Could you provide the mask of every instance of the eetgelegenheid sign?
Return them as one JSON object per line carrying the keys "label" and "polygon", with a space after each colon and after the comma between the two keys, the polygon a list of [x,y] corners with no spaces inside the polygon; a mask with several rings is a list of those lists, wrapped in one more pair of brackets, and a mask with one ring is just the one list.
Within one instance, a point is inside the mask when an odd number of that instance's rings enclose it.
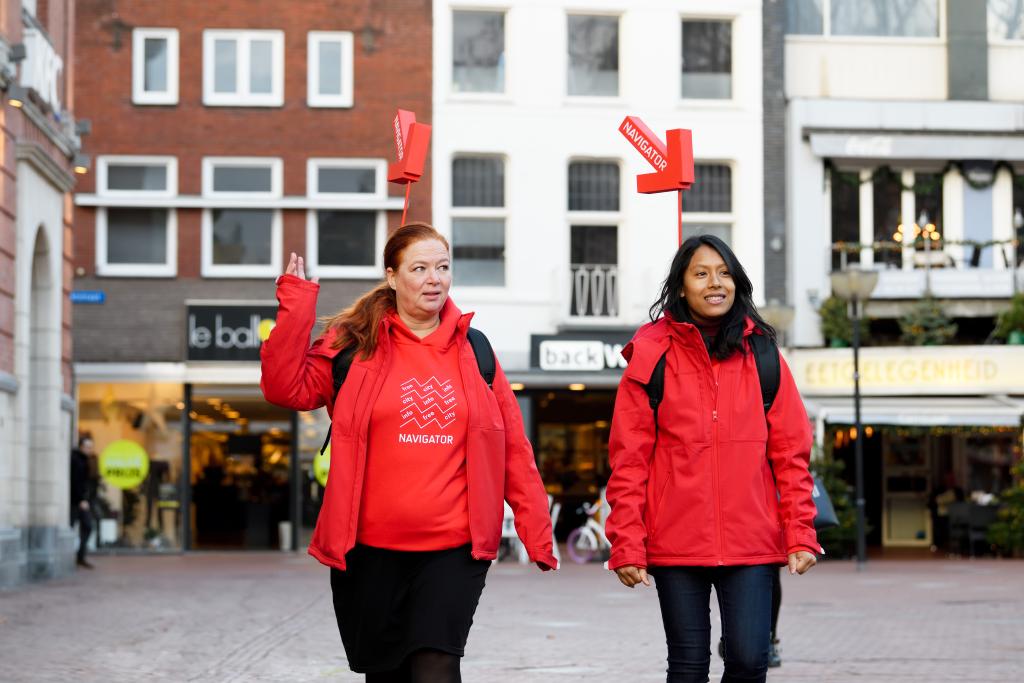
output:
{"label": "eetgelegenheid sign", "polygon": [[277,305],[258,303],[219,303],[187,304],[186,359],[190,361],[260,361],[260,346],[268,337],[275,324]]}

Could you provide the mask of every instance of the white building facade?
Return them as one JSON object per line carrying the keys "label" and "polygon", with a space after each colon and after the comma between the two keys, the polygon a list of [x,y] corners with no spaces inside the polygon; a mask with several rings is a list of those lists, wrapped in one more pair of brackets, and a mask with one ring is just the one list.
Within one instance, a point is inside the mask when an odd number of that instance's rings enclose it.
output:
{"label": "white building facade", "polygon": [[556,0],[545,3],[487,0],[464,3],[438,0],[434,4],[433,223],[451,239],[454,259],[454,300],[488,336],[518,393],[549,492],[591,497],[606,474],[606,443],[613,391],[624,363],[617,352],[648,315],[677,247],[677,196],[637,194],[635,177],[652,169],[617,130],[626,115],[638,116],[661,138],[669,128],[692,129],[697,183],[684,196],[684,235],[713,231],[731,243],[753,281],[757,298],[763,298],[763,215],[761,5],[760,1]]}

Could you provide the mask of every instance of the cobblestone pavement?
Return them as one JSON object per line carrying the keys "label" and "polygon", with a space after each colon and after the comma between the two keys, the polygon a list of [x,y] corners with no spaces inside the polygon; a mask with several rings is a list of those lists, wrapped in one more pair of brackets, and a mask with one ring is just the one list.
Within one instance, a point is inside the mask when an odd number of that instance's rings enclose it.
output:
{"label": "cobblestone pavement", "polygon": [[[0,681],[360,681],[347,668],[333,617],[326,569],[298,554],[221,554],[156,557],[98,557],[95,572],[79,571],[73,578],[0,594]],[[784,602],[780,626],[783,666],[770,672],[769,682],[1024,681],[1024,563],[1011,561],[873,561],[862,573],[846,562],[826,562],[804,577],[783,577]],[[504,563],[492,566],[463,663],[465,682],[664,681],[664,641],[654,589],[627,590],[598,565],[565,567],[556,574],[543,574],[531,567]],[[721,677],[721,659],[713,658],[712,681]],[[717,641],[717,607],[711,613]]]}

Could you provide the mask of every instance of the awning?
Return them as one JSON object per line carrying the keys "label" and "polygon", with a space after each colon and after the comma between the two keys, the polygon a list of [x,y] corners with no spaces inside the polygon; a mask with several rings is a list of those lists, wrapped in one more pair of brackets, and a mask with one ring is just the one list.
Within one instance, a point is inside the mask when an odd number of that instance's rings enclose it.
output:
{"label": "awning", "polygon": [[510,383],[522,383],[526,389],[565,389],[571,384],[583,384],[587,389],[608,390],[616,390],[621,376],[621,371],[565,372],[534,370],[518,371],[506,370],[506,376]]}
{"label": "awning", "polygon": [[986,159],[1010,161],[1024,160],[1024,135],[909,134],[880,132],[809,132],[810,146],[815,155],[824,158],[932,160],[944,161]]}
{"label": "awning", "polygon": [[[1019,427],[1024,413],[1024,399],[1018,398],[985,396],[965,397],[865,397],[861,399],[861,423],[867,425],[942,426],[946,425],[967,426],[1000,426]],[[854,422],[853,397],[828,397],[824,398],[804,398],[809,415],[813,418],[820,418],[829,423],[850,424]]]}

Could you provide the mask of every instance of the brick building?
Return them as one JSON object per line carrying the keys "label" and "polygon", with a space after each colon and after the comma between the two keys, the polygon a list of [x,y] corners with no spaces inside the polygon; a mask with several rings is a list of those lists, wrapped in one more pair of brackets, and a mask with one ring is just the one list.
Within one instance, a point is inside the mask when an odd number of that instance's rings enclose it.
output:
{"label": "brick building", "polygon": [[73,115],[72,67],[73,3],[66,0],[0,0],[0,87],[4,94],[0,108],[2,205],[0,209],[0,589],[68,573],[73,565],[74,537],[68,523],[68,456],[72,425],[70,305],[67,298],[71,283],[71,190],[75,183],[74,164],[82,164]]}
{"label": "brick building", "polygon": [[[280,3],[252,0],[117,3],[89,0],[77,4],[79,109],[94,122],[88,148],[97,166],[76,195],[75,288],[79,293],[75,327],[80,430],[92,432],[101,451],[112,446],[143,469],[119,487],[106,478],[97,541],[100,546],[160,549],[297,545],[296,523],[313,519],[320,490],[312,477],[312,457],[324,428],[313,415],[298,416],[265,404],[259,391],[258,346],[273,324],[275,280],[293,251],[306,256],[310,273],[321,278],[320,314],[341,310],[381,276],[380,252],[388,229],[398,225],[404,200],[386,181],[386,163],[394,155],[390,126],[397,107],[411,109],[428,121],[431,108],[431,3],[427,0],[375,3],[352,0]],[[409,218],[431,220],[429,176],[414,188]]]}

